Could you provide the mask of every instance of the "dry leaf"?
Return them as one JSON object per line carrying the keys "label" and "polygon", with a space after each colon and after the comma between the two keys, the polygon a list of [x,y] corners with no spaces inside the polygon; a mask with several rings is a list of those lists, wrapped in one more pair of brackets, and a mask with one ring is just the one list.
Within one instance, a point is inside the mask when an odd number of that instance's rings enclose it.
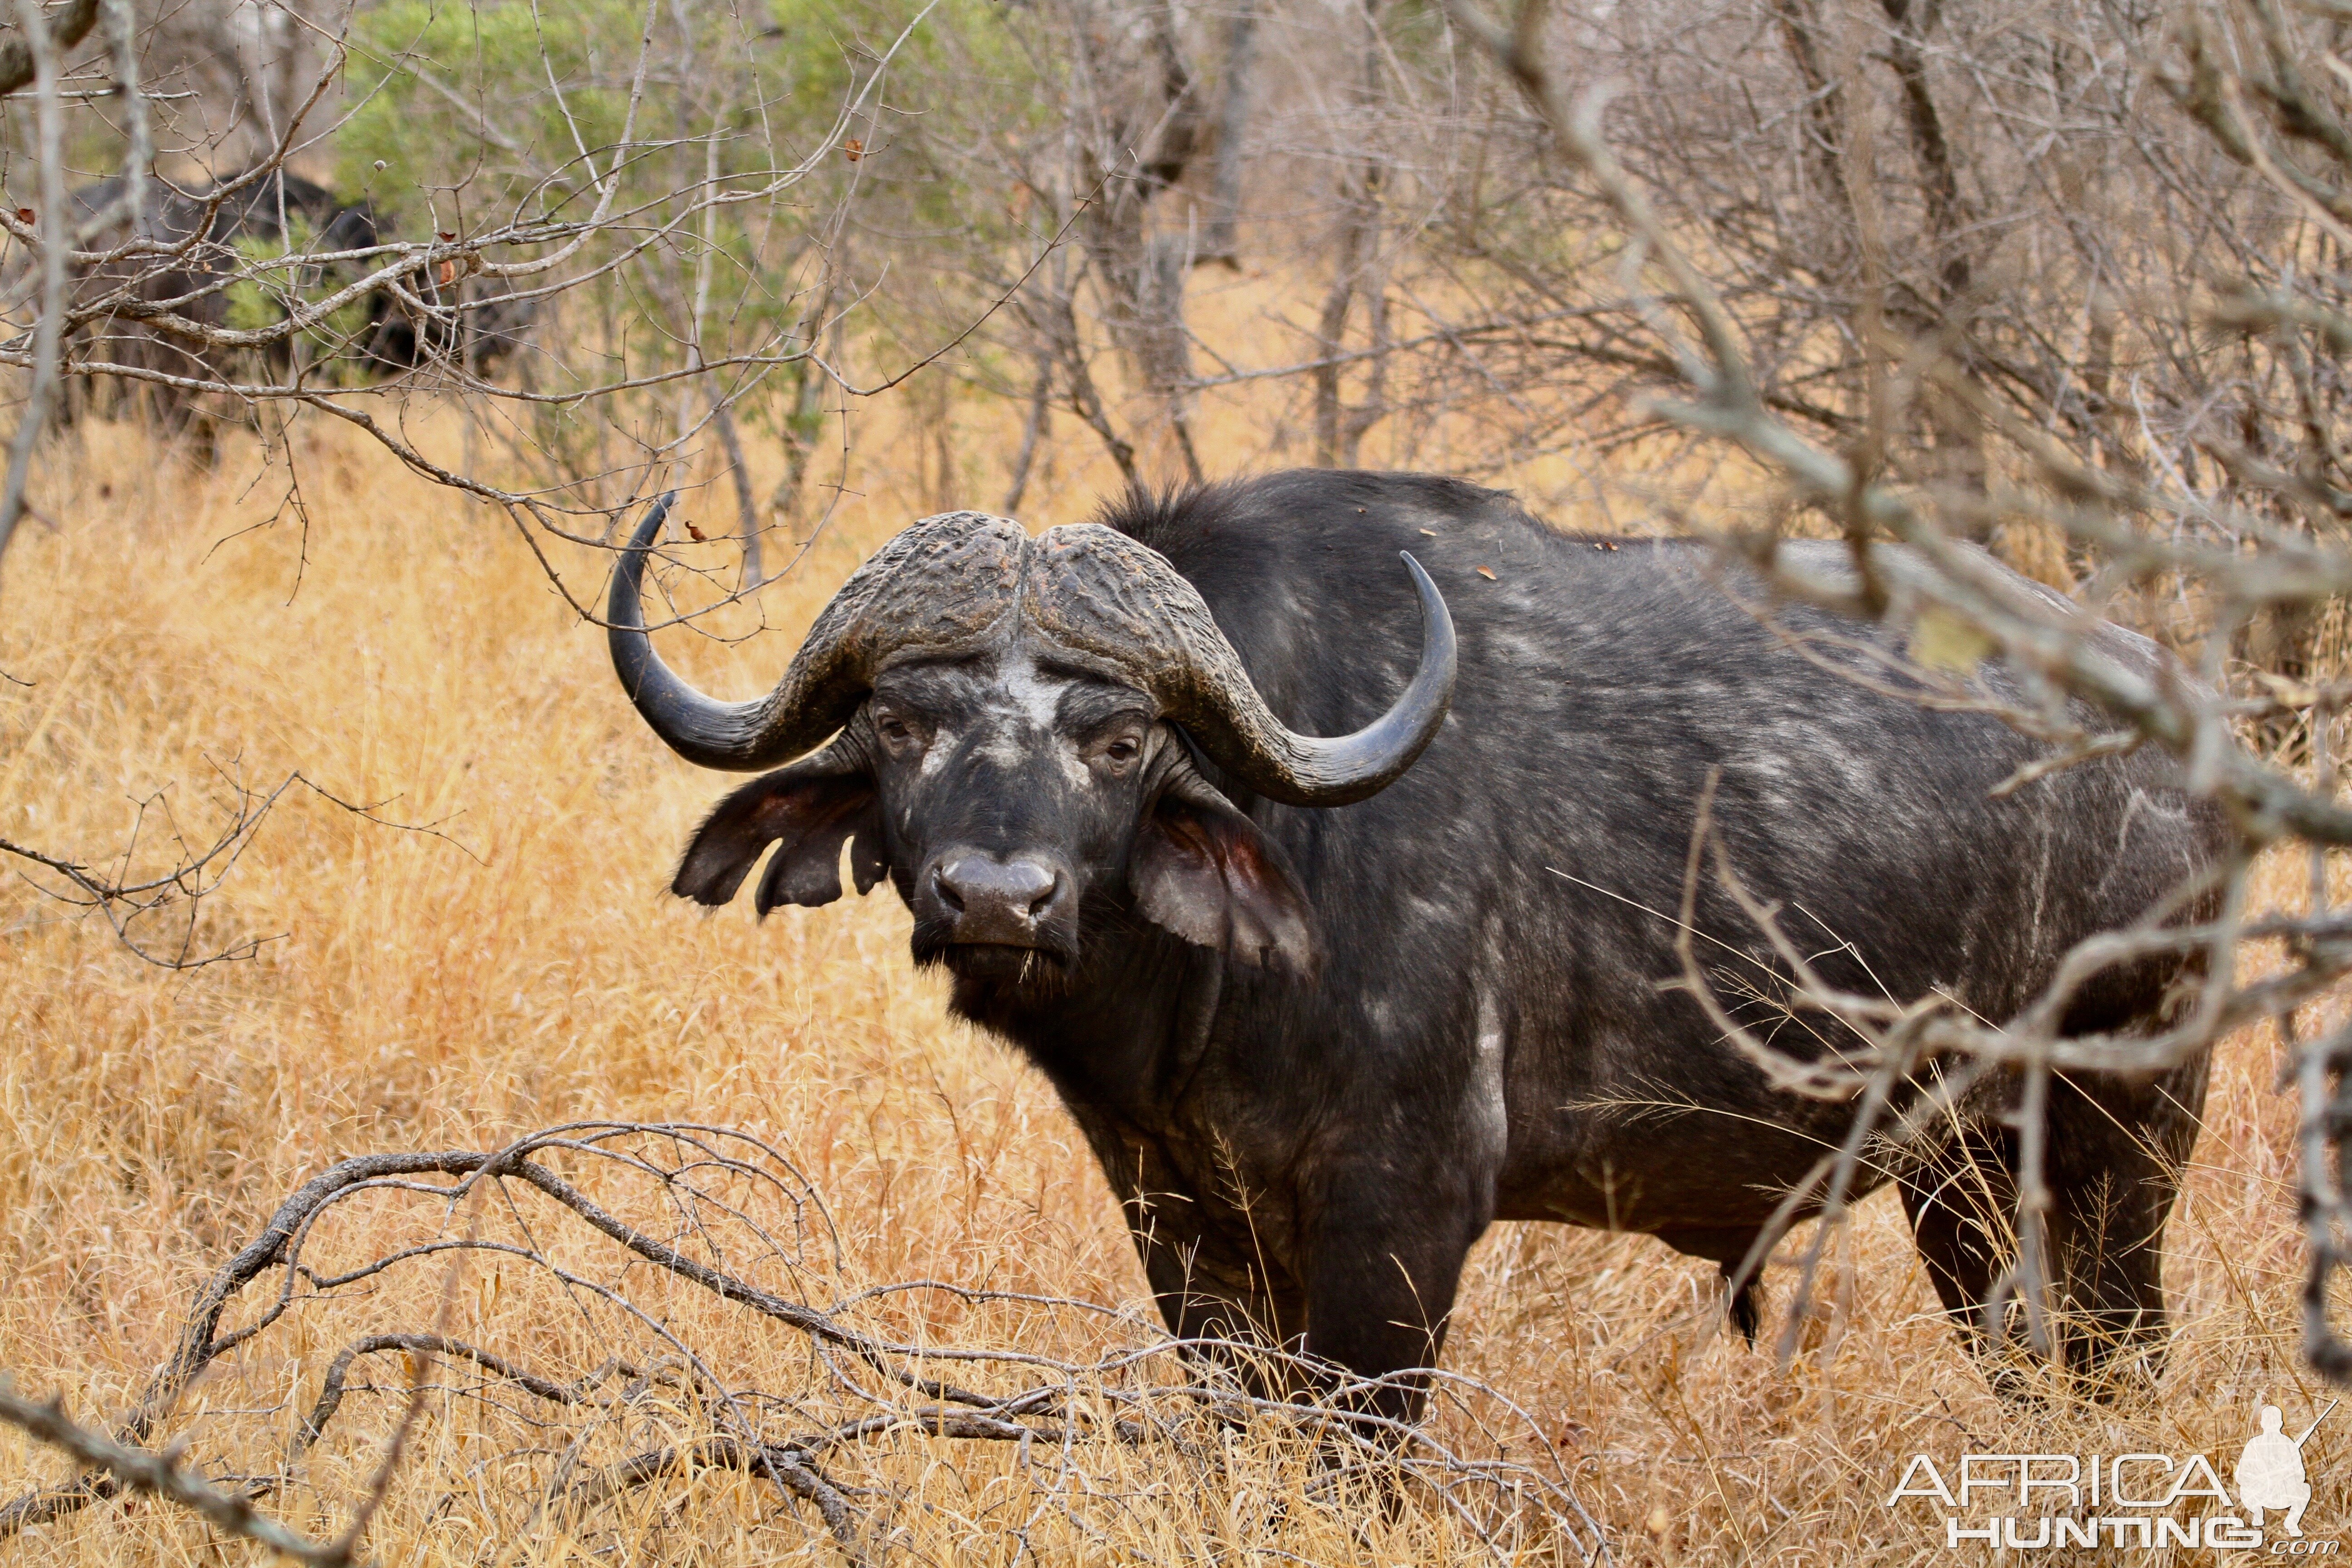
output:
{"label": "dry leaf", "polygon": [[853,138],[845,141],[842,144],[842,150],[846,160],[852,163],[858,162],[864,154],[862,140]]}
{"label": "dry leaf", "polygon": [[1483,565],[1475,568],[1477,574],[1490,581],[1496,581],[1496,574],[1490,569]]}
{"label": "dry leaf", "polygon": [[1920,614],[1910,640],[1911,658],[1922,666],[1965,674],[1973,671],[1996,645],[1976,626],[1941,608],[1932,607]]}
{"label": "dry leaf", "polygon": [[707,536],[694,524],[690,521],[687,521],[684,526],[690,539],[698,542],[707,542]]}
{"label": "dry leaf", "polygon": [[2318,701],[2320,694],[2313,688],[2270,671],[2255,671],[2255,679],[2263,685],[2274,700],[2290,707],[2308,707]]}

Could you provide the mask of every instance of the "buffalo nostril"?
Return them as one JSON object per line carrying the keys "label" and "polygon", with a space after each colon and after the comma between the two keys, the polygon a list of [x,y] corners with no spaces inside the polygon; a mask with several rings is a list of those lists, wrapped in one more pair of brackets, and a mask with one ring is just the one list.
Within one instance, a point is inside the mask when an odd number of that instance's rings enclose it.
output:
{"label": "buffalo nostril", "polygon": [[1034,919],[1050,899],[1058,881],[1058,874],[1034,861],[1014,861],[996,868],[996,890],[1006,905],[1024,918]]}
{"label": "buffalo nostril", "polygon": [[930,875],[933,891],[950,910],[961,912],[965,909],[965,899],[945,868],[935,868]]}
{"label": "buffalo nostril", "polygon": [[1060,890],[1062,879],[1058,873],[1055,873],[1050,878],[1045,889],[1030,900],[1026,915],[1033,921],[1043,917]]}

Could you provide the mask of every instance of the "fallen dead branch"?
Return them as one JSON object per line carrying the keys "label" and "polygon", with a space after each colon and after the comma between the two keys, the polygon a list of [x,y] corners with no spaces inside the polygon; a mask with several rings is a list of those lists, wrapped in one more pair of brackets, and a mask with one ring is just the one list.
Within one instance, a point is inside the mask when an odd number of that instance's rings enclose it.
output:
{"label": "fallen dead branch", "polygon": [[[1435,1417],[1416,1427],[1360,1414],[1365,1391],[1269,1346],[1173,1341],[1139,1312],[1066,1298],[922,1281],[856,1288],[822,1199],[782,1148],[747,1131],[700,1125],[595,1121],[548,1129],[492,1150],[381,1153],[343,1160],[303,1184],[196,1295],[173,1353],[103,1436],[23,1400],[0,1408],[4,1417],[90,1468],[0,1506],[0,1540],[138,1489],[196,1509],[215,1523],[309,1563],[335,1552],[257,1513],[262,1496],[333,1507],[327,1474],[404,1402],[475,1454],[465,1474],[502,1479],[468,1489],[446,1464],[415,1458],[385,1503],[434,1518],[464,1511],[474,1528],[504,1541],[557,1523],[575,1539],[629,1529],[631,1499],[707,1474],[734,1472],[769,1484],[855,1563],[884,1561],[936,1507],[944,1459],[961,1490],[988,1492],[1007,1534],[1067,1530],[1076,1544],[1153,1489],[1207,1486],[1239,1465],[1291,1474],[1288,1507],[1375,1520],[1404,1510],[1459,1536],[1469,1555],[1515,1562],[1534,1547],[1572,1562],[1599,1562],[1606,1549],[1539,1424],[1488,1386],[1439,1371]],[[237,1490],[206,1485],[178,1468],[177,1447],[202,1438],[254,1451]],[[233,1417],[186,1409],[198,1383],[273,1391]],[[312,1375],[298,1342],[335,1345]],[[368,1369],[397,1361],[409,1376],[378,1385]],[[1278,1397],[1284,1386],[1315,1387],[1319,1397]],[[437,1276],[445,1306],[436,1313],[425,1285]]]}
{"label": "fallen dead branch", "polygon": [[32,1402],[0,1385],[0,1418],[100,1470],[114,1484],[152,1494],[188,1508],[222,1531],[257,1542],[286,1556],[307,1563],[339,1564],[351,1561],[349,1542],[319,1542],[290,1530],[256,1509],[247,1494],[213,1486],[186,1473],[173,1455],[129,1447],[82,1427],[65,1415],[61,1400]]}

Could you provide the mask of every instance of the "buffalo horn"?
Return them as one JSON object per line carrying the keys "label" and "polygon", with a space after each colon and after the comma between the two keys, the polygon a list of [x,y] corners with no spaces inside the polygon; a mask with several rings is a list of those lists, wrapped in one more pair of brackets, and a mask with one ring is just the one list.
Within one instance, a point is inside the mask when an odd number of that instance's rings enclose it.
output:
{"label": "buffalo horn", "polygon": [[631,539],[614,573],[607,610],[610,652],[623,687],[655,733],[688,762],[716,769],[751,772],[785,763],[814,749],[846,722],[866,694],[885,655],[933,653],[943,657],[984,644],[1013,609],[1025,536],[1016,523],[979,513],[961,511],[927,519],[902,531],[856,573],[821,614],[782,678],[766,697],[738,702],[717,701],[696,689],[666,666],[652,647],[642,615],[642,581],[648,552],[661,530],[675,495],[666,495],[649,510]]}
{"label": "buffalo horn", "polygon": [[1288,731],[1272,713],[1195,589],[1160,553],[1113,530],[1092,524],[1054,529],[1037,540],[1024,589],[1024,616],[1043,636],[1114,665],[1154,698],[1164,716],[1182,725],[1210,758],[1260,795],[1298,806],[1335,806],[1370,797],[1403,773],[1433,739],[1448,710],[1456,673],[1456,644],[1448,610],[1432,581],[1410,553],[1402,556],[1419,594],[1423,637],[1419,667],[1402,695],[1384,715],[1353,734],[1320,739]]}

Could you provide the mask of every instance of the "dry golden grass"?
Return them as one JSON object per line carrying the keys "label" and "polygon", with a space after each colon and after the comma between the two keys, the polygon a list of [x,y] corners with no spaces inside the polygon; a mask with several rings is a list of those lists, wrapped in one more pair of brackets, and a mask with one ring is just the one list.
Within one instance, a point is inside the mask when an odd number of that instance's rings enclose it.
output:
{"label": "dry golden grass", "polygon": [[[58,457],[41,503],[64,526],[19,537],[0,605],[0,836],[93,858],[121,844],[138,800],[160,791],[192,840],[208,837],[222,766],[266,785],[291,770],[446,837],[372,826],[314,797],[289,796],[241,859],[199,936],[277,935],[254,960],[176,975],[137,963],[107,932],[16,887],[0,903],[0,1368],[94,1421],[121,1408],[169,1350],[190,1292],[307,1175],[343,1154],[389,1148],[488,1147],[530,1128],[593,1117],[733,1123],[789,1150],[829,1203],[845,1253],[824,1289],[925,1277],[1145,1310],[1144,1285],[1104,1184],[1045,1082],[1002,1047],[945,1019],[940,985],[908,963],[903,910],[887,893],[756,923],[740,908],[707,919],[662,892],[675,852],[722,784],[655,745],[614,689],[599,634],[578,624],[505,526],[329,433],[298,440],[313,522],[237,534],[275,500],[237,453],[209,476],[163,458],[131,431],[94,427]],[[1822,1304],[1788,1370],[1722,1331],[1711,1270],[1644,1238],[1505,1225],[1473,1257],[1447,1360],[1534,1411],[1625,1564],[1950,1562],[1933,1518],[1881,1505],[1912,1451],[2202,1451],[2224,1474],[2263,1395],[2299,1427],[2326,1398],[2297,1364],[2291,1103],[2273,1089],[2278,1047],[2267,1035],[2224,1049],[2168,1268],[2179,1337],[2159,1399],[2117,1410],[1997,1403],[1939,1320],[1890,1195],[1872,1199],[1834,1245]],[[1295,1448],[1255,1432],[1219,1467],[1179,1470],[1150,1451],[1081,1458],[1121,1500],[1088,1513],[1094,1535],[1055,1514],[1018,1539],[1003,1450],[908,1437],[888,1461],[923,1501],[900,1522],[928,1561],[1440,1562],[1470,1552],[1426,1510],[1338,1512],[1281,1505],[1307,1473]],[[369,1549],[382,1563],[834,1561],[810,1514],[734,1476],[668,1480],[587,1535],[551,1519],[499,1537],[473,1499],[481,1435],[463,1407],[435,1404]],[[425,1327],[442,1275],[427,1267],[405,1286],[289,1330],[198,1386],[169,1434],[264,1468],[339,1342],[371,1327]],[[831,587],[918,503],[878,463],[832,532],[761,606],[772,630],[737,647],[667,643],[713,688],[743,693],[772,677]],[[12,1563],[87,1564],[240,1561],[249,1551],[153,1505],[109,1503],[0,1546]],[[477,1268],[454,1299],[468,1335],[568,1375],[600,1352],[560,1292]],[[745,1382],[806,1377],[796,1341],[645,1283],[695,1342]],[[398,1402],[373,1395],[283,1509],[320,1531],[362,1475]],[[1066,1314],[940,1309],[925,1327],[947,1342],[1034,1333],[1038,1348],[1073,1354],[1100,1331]],[[2311,1444],[2315,1537],[2343,1527],[2352,1419],[2333,1419]],[[0,1433],[0,1499],[60,1473],[56,1458]],[[1076,456],[1030,521],[1066,521],[1087,508]],[[332,1258],[372,1251],[371,1209],[342,1220]],[[1767,1277],[1785,1305],[1801,1232]],[[2291,900],[2298,874],[2279,867],[2266,890]]]}

